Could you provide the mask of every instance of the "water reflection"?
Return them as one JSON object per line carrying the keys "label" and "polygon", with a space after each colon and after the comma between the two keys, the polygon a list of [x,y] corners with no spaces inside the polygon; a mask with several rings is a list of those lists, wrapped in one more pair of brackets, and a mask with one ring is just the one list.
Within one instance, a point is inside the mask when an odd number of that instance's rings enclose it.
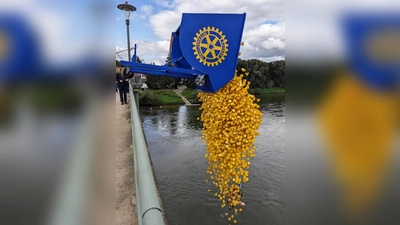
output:
{"label": "water reflection", "polygon": [[[201,111],[199,110],[199,106],[176,106],[172,109],[170,105],[169,107],[155,108],[141,108],[141,114],[143,121],[144,126],[149,125],[149,123],[153,124],[154,128],[160,135],[165,136],[171,136],[188,137],[188,129],[201,130],[202,124],[197,118],[201,116]],[[142,116],[142,112],[144,112],[145,116]]]}
{"label": "water reflection", "polygon": [[187,107],[184,106],[180,106],[179,109],[178,113],[177,128],[177,133],[179,136],[183,136],[186,132],[187,131],[186,127],[187,119]]}

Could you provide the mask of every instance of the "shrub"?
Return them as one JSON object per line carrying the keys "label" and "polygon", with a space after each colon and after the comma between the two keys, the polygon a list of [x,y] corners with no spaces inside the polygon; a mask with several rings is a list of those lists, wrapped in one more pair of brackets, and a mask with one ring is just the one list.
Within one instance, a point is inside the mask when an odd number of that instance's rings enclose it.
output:
{"label": "shrub", "polygon": [[198,93],[197,90],[186,88],[188,89],[183,90],[181,94],[183,96],[191,103],[193,104],[197,104],[200,103],[198,97],[197,98]]}
{"label": "shrub", "polygon": [[154,93],[149,91],[146,91],[142,93],[139,98],[139,104],[145,106],[147,106],[160,105],[160,104],[159,100],[155,97]]}

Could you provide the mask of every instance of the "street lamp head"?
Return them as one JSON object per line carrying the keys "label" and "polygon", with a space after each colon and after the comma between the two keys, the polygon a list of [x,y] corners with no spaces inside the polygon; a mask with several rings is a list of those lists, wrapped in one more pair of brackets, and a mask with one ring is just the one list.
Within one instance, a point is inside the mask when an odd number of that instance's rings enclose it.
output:
{"label": "street lamp head", "polygon": [[130,46],[129,28],[129,23],[130,23],[129,19],[130,15],[130,12],[135,11],[136,11],[136,9],[135,7],[131,5],[126,1],[124,4],[121,4],[117,5],[117,8],[123,11],[126,18],[127,35],[128,49],[128,55],[129,61],[131,61]]}
{"label": "street lamp head", "polygon": [[129,19],[130,15],[130,13],[131,11],[125,8],[126,9],[123,9],[124,14],[126,19]]}
{"label": "street lamp head", "polygon": [[124,4],[120,4],[116,7],[119,9],[123,11],[126,19],[129,20],[130,14],[130,12],[135,11],[136,11],[136,8],[132,5],[128,4],[127,0]]}

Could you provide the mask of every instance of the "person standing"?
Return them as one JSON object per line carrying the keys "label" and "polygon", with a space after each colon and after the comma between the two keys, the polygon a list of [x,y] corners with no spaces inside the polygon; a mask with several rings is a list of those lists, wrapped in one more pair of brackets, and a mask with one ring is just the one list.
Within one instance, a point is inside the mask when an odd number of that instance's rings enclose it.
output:
{"label": "person standing", "polygon": [[123,103],[127,104],[127,89],[129,84],[128,79],[125,79],[120,73],[116,73],[116,80],[118,84],[118,86],[120,97],[121,105],[125,104]]}

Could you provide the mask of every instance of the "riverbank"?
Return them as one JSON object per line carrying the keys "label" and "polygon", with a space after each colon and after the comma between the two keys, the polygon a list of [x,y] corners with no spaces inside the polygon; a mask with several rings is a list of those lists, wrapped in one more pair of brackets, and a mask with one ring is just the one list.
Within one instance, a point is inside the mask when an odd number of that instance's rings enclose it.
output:
{"label": "riverbank", "polygon": [[180,96],[179,96],[172,90],[145,90],[147,91],[140,92],[139,95],[139,104],[142,106],[152,106],[171,105],[184,105],[185,103]]}
{"label": "riverbank", "polygon": [[181,95],[185,97],[191,104],[200,104],[200,103],[197,96],[198,95],[198,91],[194,89],[191,89],[188,88],[184,89],[181,93]]}
{"label": "riverbank", "polygon": [[[139,101],[140,105],[145,106],[150,106],[173,105],[187,105],[181,97],[173,90],[147,90],[139,93]],[[190,88],[186,88],[179,93],[191,103],[189,104],[200,104],[197,97],[198,91]],[[260,94],[276,94],[274,93],[284,94],[286,89],[280,88],[267,88],[265,89],[249,89],[249,93],[257,95]]]}
{"label": "riverbank", "polygon": [[[181,94],[184,90],[185,89],[175,89],[174,92],[179,96],[180,96],[185,103],[186,106],[190,106],[195,105],[197,104],[194,104],[191,102]],[[197,97],[196,98],[197,100]]]}
{"label": "riverbank", "polygon": [[281,93],[285,93],[285,89],[276,87],[272,88],[268,88],[260,89],[262,88],[249,89],[249,93],[252,94],[266,94]]}

